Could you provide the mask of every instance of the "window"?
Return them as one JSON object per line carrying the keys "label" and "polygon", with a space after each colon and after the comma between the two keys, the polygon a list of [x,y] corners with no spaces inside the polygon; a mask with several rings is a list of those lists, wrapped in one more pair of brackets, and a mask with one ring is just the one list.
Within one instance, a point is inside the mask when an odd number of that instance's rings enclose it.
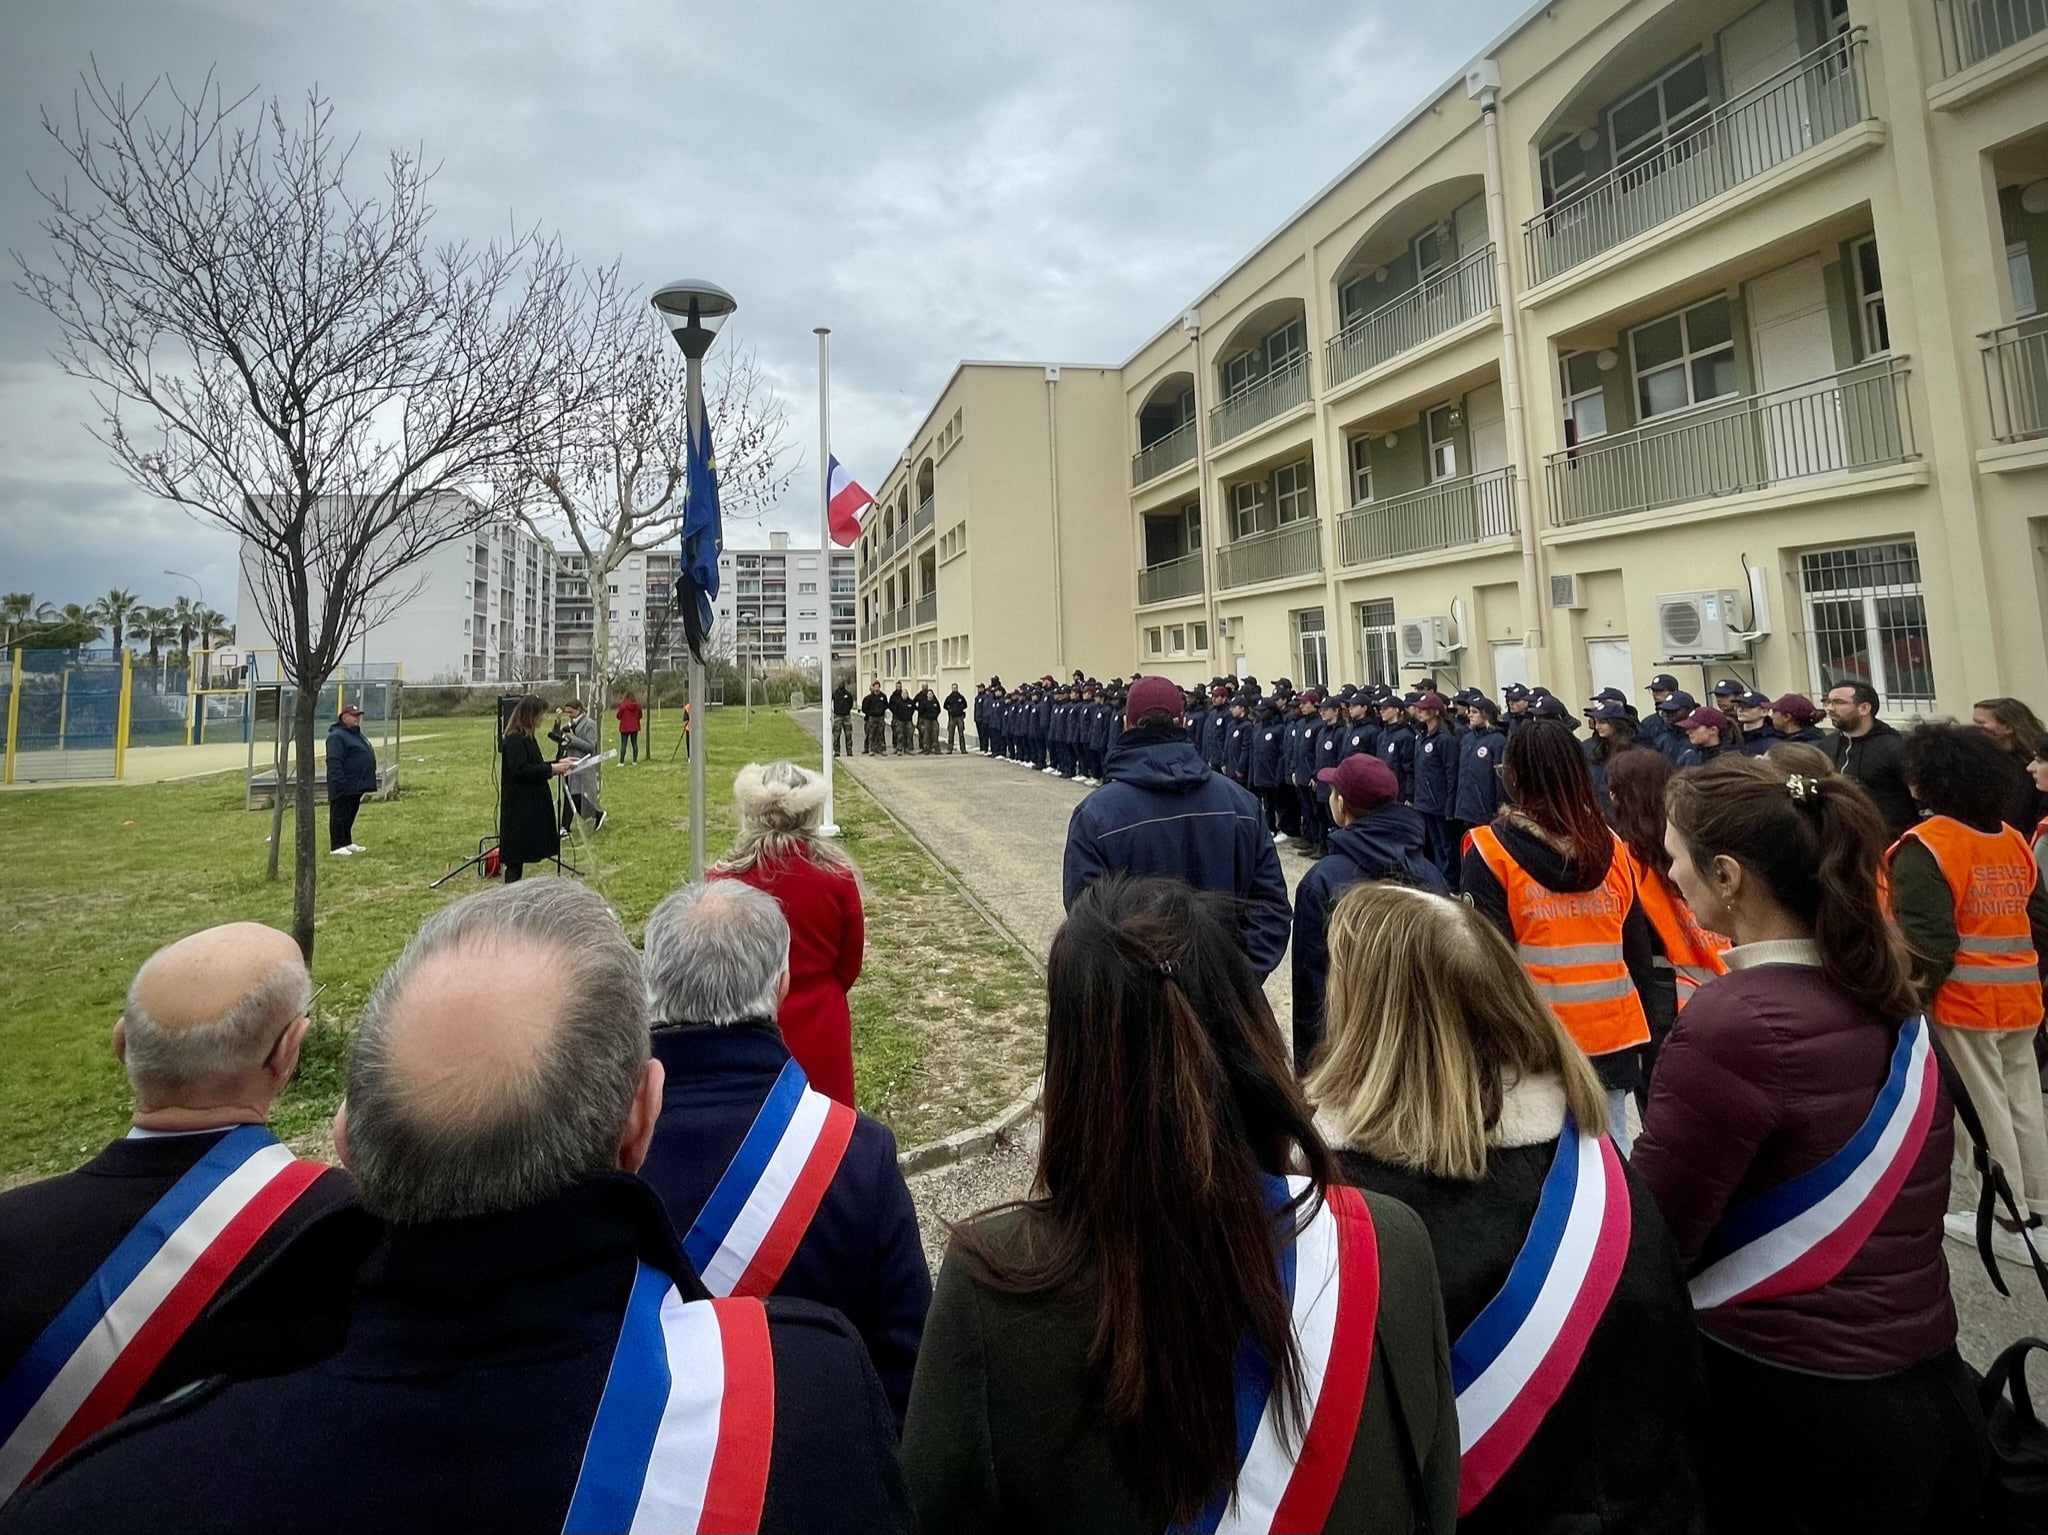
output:
{"label": "window", "polygon": [[1866,356],[1888,353],[1890,347],[1888,327],[1876,241],[1873,237],[1856,243],[1854,253],[1864,352]]}
{"label": "window", "polygon": [[609,595],[619,595],[619,584],[615,582],[611,582],[607,584],[607,590]]}
{"label": "window", "polygon": [[1641,164],[1708,112],[1710,105],[1705,56],[1695,53],[1615,104],[1608,112],[1608,127],[1617,167],[1633,161]]}
{"label": "window", "polygon": [[1199,501],[1192,501],[1183,505],[1181,513],[1183,523],[1184,549],[1190,553],[1200,552],[1201,544],[1201,511]]}
{"label": "window", "polygon": [[634,608],[628,610],[628,618],[636,620],[640,618],[640,609]]}
{"label": "window", "polygon": [[1639,417],[1645,420],[1739,392],[1729,302],[1723,295],[1683,312],[1640,326],[1630,334]]}
{"label": "window", "polygon": [[[1588,180],[1592,163],[1590,151],[1580,142],[1585,135],[1579,130],[1565,134],[1542,153],[1542,176],[1547,205],[1556,201]],[[1598,136],[1593,134],[1593,143],[1597,148]]]}
{"label": "window", "polygon": [[798,595],[817,594],[818,587],[816,581],[798,582]]}
{"label": "window", "polygon": [[1363,679],[1367,684],[1394,686],[1399,682],[1399,652],[1395,608],[1392,600],[1370,600],[1356,605],[1356,611],[1361,637],[1361,667]]}
{"label": "window", "polygon": [[1560,357],[1560,368],[1566,444],[1569,449],[1607,434],[1606,403],[1596,352],[1584,351]]}
{"label": "window", "polygon": [[1372,473],[1370,452],[1371,440],[1369,433],[1360,433],[1350,438],[1347,447],[1349,470],[1351,504],[1356,507],[1372,501]]}
{"label": "window", "polygon": [[1263,481],[1252,480],[1231,486],[1231,497],[1235,538],[1242,539],[1261,531],[1262,513],[1266,487]]}
{"label": "window", "polygon": [[1224,391],[1227,396],[1235,394],[1272,373],[1282,370],[1306,352],[1305,318],[1297,316],[1269,333],[1260,344],[1226,361],[1223,368]]}
{"label": "window", "polygon": [[1176,656],[1186,654],[1186,625],[1176,624],[1167,626],[1166,633],[1168,652]]}
{"label": "window", "polygon": [[1155,658],[1164,654],[1163,631],[1161,627],[1153,626],[1145,630],[1146,656]]}
{"label": "window", "polygon": [[1457,454],[1455,436],[1457,413],[1452,405],[1446,404],[1429,411],[1426,417],[1430,476],[1432,482],[1455,478],[1457,474]]}
{"label": "window", "polygon": [[2034,285],[2028,245],[2022,241],[2006,246],[2006,259],[2013,300],[2015,319],[2025,319],[2035,314],[2037,309],[2037,297]]}
{"label": "window", "polygon": [[1208,651],[1208,626],[1206,621],[1197,621],[1189,626],[1189,636],[1192,650],[1199,655]]}
{"label": "window", "polygon": [[1297,643],[1301,687],[1322,689],[1328,686],[1328,657],[1323,608],[1299,610],[1291,615]]}
{"label": "window", "polygon": [[800,643],[811,644],[816,644],[818,636],[816,631],[800,631],[798,637]]}
{"label": "window", "polygon": [[1450,224],[1446,223],[1426,229],[1414,237],[1411,243],[1418,285],[1450,265],[1455,253],[1453,232]]}
{"label": "window", "polygon": [[1887,712],[1898,702],[1931,702],[1934,694],[1927,622],[1915,542],[1907,541],[1809,552],[1800,557],[1800,582],[1814,671],[1815,698],[1844,683],[1865,682],[1876,688]]}
{"label": "window", "polygon": [[1309,460],[1302,460],[1276,469],[1272,478],[1276,525],[1282,526],[1295,522],[1310,519],[1314,516],[1313,488]]}
{"label": "window", "polygon": [[642,590],[640,582],[634,582],[629,584],[629,595],[633,596],[637,596],[641,595]]}

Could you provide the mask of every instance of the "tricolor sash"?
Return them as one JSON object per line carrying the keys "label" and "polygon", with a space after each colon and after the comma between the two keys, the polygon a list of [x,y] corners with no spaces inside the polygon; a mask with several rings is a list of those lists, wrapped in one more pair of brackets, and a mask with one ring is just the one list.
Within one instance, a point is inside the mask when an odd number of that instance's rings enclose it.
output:
{"label": "tricolor sash", "polygon": [[637,1273],[564,1526],[565,1535],[620,1535],[628,1530],[673,1535],[752,1535],[759,1528],[766,1491],[775,1417],[774,1367],[766,1310],[757,1298],[730,1298],[685,1302],[666,1273],[642,1263]]}
{"label": "tricolor sash", "polygon": [[853,1110],[813,1090],[793,1058],[783,1067],[740,1147],[684,1239],[684,1250],[706,1287],[715,1295],[760,1296],[771,1291],[792,1258],[839,1166],[857,1120]]}
{"label": "tricolor sash", "polygon": [[[1234,1499],[1219,1495],[1199,1519],[1178,1529],[1203,1535],[1213,1532],[1314,1532],[1322,1530],[1338,1491],[1363,1409],[1378,1311],[1379,1276],[1376,1239],[1368,1207],[1356,1189],[1327,1184],[1320,1204],[1281,1254],[1281,1275],[1290,1303],[1306,1408],[1299,1430],[1284,1430],[1268,1362],[1248,1339],[1241,1347],[1234,1367],[1239,1469]],[[1276,1206],[1299,1196],[1308,1186],[1307,1178],[1268,1178],[1269,1193]]]}
{"label": "tricolor sash", "polygon": [[44,1329],[0,1383],[0,1501],[121,1414],[264,1233],[326,1169],[321,1163],[298,1160],[261,1125],[244,1125],[223,1136],[150,1209]]}
{"label": "tricolor sash", "polygon": [[1819,1165],[1732,1210],[1710,1236],[1690,1288],[1694,1308],[1701,1310],[1815,1290],[1832,1280],[1854,1256],[1886,1212],[1924,1145],[1937,1101],[1937,1067],[1925,1018],[1916,1015],[1901,1026],[1888,1074],[1865,1121],[1841,1150]]}
{"label": "tricolor sash", "polygon": [[1572,1376],[1616,1286],[1626,1258],[1631,1232],[1630,1198],[1618,1154],[1606,1134],[1583,1135],[1568,1114],[1528,1232],[1501,1290],[1460,1334],[1450,1353],[1461,1440],[1459,1515],[1466,1515],[1488,1494],[1522,1452]]}

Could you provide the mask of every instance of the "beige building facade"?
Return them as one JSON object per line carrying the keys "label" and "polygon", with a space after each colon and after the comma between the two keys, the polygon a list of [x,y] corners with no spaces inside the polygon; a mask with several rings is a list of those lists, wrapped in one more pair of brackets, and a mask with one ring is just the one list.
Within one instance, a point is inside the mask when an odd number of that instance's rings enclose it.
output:
{"label": "beige building facade", "polygon": [[[1731,674],[1773,694],[1868,678],[1893,716],[1961,712],[1988,694],[2048,694],[2048,0],[1560,0],[1527,16],[1114,371],[1120,521],[1097,520],[1112,491],[1076,481],[1097,449],[1068,462],[1058,490],[1064,546],[1090,550],[1085,573],[1035,540],[998,535],[1000,579],[938,606],[962,677],[1055,670],[1403,683],[1423,674],[1488,690],[1540,681],[1568,699],[1675,670],[1688,687]],[[947,426],[1027,477],[1032,423],[1005,396],[974,399],[963,366],[917,441]],[[864,672],[921,675],[915,638],[902,673],[866,664],[895,647],[862,626]],[[1053,499],[1022,480],[1005,486],[1011,502]],[[968,502],[965,541],[983,540],[980,502]]]}

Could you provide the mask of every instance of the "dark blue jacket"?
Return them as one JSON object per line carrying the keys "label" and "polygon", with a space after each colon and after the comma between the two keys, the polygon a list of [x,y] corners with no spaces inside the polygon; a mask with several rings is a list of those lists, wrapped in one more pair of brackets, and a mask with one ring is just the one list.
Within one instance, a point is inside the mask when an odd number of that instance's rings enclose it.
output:
{"label": "dark blue jacket", "polygon": [[1285,744],[1286,720],[1276,713],[1263,710],[1255,717],[1250,756],[1250,786],[1258,791],[1283,786],[1288,782],[1285,763]]}
{"label": "dark blue jacket", "polygon": [[1673,730],[1664,714],[1653,709],[1641,717],[1638,727],[1637,743],[1659,751],[1673,759],[1688,744],[1682,734]]}
{"label": "dark blue jacket", "polygon": [[[1348,727],[1340,721],[1329,725],[1320,725],[1313,738],[1315,751],[1312,766],[1315,772],[1334,767],[1342,759],[1344,742],[1349,732]],[[1317,782],[1318,797],[1327,800],[1328,786]]]}
{"label": "dark blue jacket", "polygon": [[1249,783],[1253,743],[1256,730],[1255,722],[1250,718],[1227,717],[1224,752],[1224,770],[1229,777],[1240,783]]}
{"label": "dark blue jacket", "polygon": [[1095,708],[1090,745],[1095,751],[1106,754],[1121,729],[1121,711],[1118,707],[1106,704],[1098,704]]}
{"label": "dark blue jacket", "polygon": [[1460,741],[1457,786],[1452,818],[1468,826],[1489,825],[1506,797],[1497,770],[1503,759],[1506,743],[1505,732],[1493,726],[1469,731]]}
{"label": "dark blue jacket", "polygon": [[1222,770],[1224,763],[1225,745],[1233,722],[1226,707],[1212,707],[1201,714],[1202,732],[1197,744],[1206,764],[1213,770]]}
{"label": "dark blue jacket", "polygon": [[[842,1312],[862,1336],[901,1426],[931,1292],[931,1281],[909,1192],[898,1166],[894,1136],[885,1126],[860,1113],[834,1177],[773,1293],[818,1302]],[[653,1035],[653,1052],[666,1071],[662,1112],[641,1177],[660,1195],[678,1234],[686,1236],[739,1148],[790,1055],[772,1026],[660,1028]]]}
{"label": "dark blue jacket", "polygon": [[1286,949],[1290,911],[1284,875],[1257,801],[1242,788],[1212,773],[1181,731],[1157,727],[1123,731],[1105,761],[1106,782],[1077,805],[1071,816],[1064,855],[1063,900],[1069,909],[1091,882],[1110,872],[1173,877],[1238,900],[1238,935],[1246,955],[1262,977],[1277,967]]}
{"label": "dark blue jacket", "polygon": [[1455,805],[1458,781],[1458,741],[1454,732],[1447,726],[1439,730],[1417,732],[1413,745],[1414,779],[1414,806],[1423,815],[1445,818],[1451,816]]}
{"label": "dark blue jacket", "polygon": [[1339,757],[1345,757],[1362,752],[1376,755],[1380,732],[1378,720],[1369,717],[1355,722],[1345,722]]}
{"label": "dark blue jacket", "polygon": [[337,719],[331,726],[326,738],[327,787],[330,796],[361,795],[374,794],[378,788],[378,777],[374,750],[358,728],[350,728]]}
{"label": "dark blue jacket", "polygon": [[1315,750],[1314,741],[1320,724],[1319,717],[1312,716],[1306,721],[1297,716],[1288,721],[1285,758],[1287,781],[1298,788],[1312,783]]}
{"label": "dark blue jacket", "polygon": [[1703,765],[1722,754],[1727,748],[1717,744],[1701,748],[1680,737],[1684,747],[1675,760],[1675,766],[1680,770]]}
{"label": "dark blue jacket", "polygon": [[[346,1343],[334,1357],[307,1370],[225,1386],[214,1381],[127,1419],[88,1443],[7,1506],[0,1531],[206,1531],[228,1534],[287,1530],[494,1531],[554,1535],[562,1529],[615,1352],[625,1301],[641,1261],[666,1273],[687,1301],[706,1294],[681,1254],[660,1203],[639,1180],[615,1173],[594,1175],[525,1210],[392,1230],[359,1271]],[[767,1302],[775,1403],[761,1531],[907,1531],[912,1521],[887,1403],[860,1341],[842,1316],[812,1303],[777,1298]]]}
{"label": "dark blue jacket", "polygon": [[1410,724],[1403,721],[1390,725],[1382,724],[1375,751],[1394,773],[1400,788],[1400,797],[1404,803],[1413,798],[1415,734]]}
{"label": "dark blue jacket", "polygon": [[1351,824],[1331,831],[1328,854],[1312,865],[1296,888],[1291,966],[1294,1050],[1297,1069],[1305,1069],[1311,1052],[1323,1037],[1323,1008],[1328,966],[1326,927],[1329,911],[1346,887],[1363,880],[1391,879],[1440,893],[1449,893],[1443,874],[1423,855],[1424,833],[1422,814],[1407,806],[1388,804],[1376,808]]}

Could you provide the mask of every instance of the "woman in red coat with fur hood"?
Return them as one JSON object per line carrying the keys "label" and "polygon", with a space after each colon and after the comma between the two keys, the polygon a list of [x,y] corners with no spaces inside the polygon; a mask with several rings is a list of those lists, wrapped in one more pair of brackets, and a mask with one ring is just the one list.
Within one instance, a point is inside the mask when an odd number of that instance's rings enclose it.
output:
{"label": "woman in red coat with fur hood", "polygon": [[837,845],[817,835],[827,788],[821,775],[786,761],[745,766],[734,781],[742,830],[735,844],[708,872],[708,878],[735,877],[776,898],[790,927],[790,987],[778,1017],[786,1046],[817,1091],[853,1107],[854,1083],[848,992],[860,973],[864,947],[864,918],[859,880],[852,862]]}

